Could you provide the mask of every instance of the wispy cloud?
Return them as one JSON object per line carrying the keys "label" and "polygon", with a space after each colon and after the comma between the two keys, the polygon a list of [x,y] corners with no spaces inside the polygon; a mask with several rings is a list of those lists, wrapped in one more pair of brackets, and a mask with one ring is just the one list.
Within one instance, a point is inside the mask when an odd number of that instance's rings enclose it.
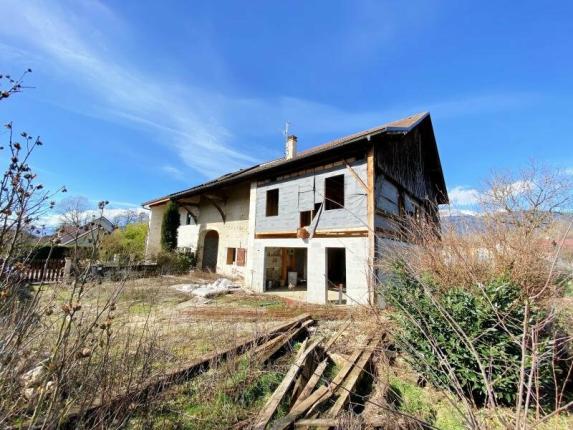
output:
{"label": "wispy cloud", "polygon": [[[170,91],[166,91],[166,83],[140,72],[136,67],[125,63],[119,55],[113,52],[113,43],[93,25],[91,21],[98,21],[104,29],[113,19],[113,13],[96,1],[75,2],[67,7],[61,5],[32,1],[24,3],[12,0],[7,0],[5,10],[11,10],[11,19],[5,21],[0,29],[0,33],[19,45],[18,50],[24,49],[33,55],[40,56],[55,69],[59,69],[70,81],[75,81],[91,92],[98,104],[99,113],[111,119],[130,122],[139,127],[147,127],[162,142],[170,145],[187,165],[209,177],[255,161],[254,158],[232,148],[228,143],[230,133],[202,103],[210,96],[189,85],[169,84]],[[0,48],[4,51],[8,45],[3,44]]]}
{"label": "wispy cloud", "polygon": [[[95,0],[83,0],[54,2],[3,0],[4,9],[10,11],[10,19],[5,19],[0,27],[0,33],[7,41],[0,43],[0,53],[15,59],[32,58],[41,65],[61,74],[62,81],[70,81],[89,94],[89,104],[92,111],[84,113],[144,130],[176,155],[183,164],[210,178],[265,159],[270,150],[241,151],[239,143],[250,138],[276,136],[276,148],[280,148],[280,127],[287,119],[295,125],[297,133],[338,135],[359,130],[418,111],[431,110],[434,116],[452,117],[496,110],[518,108],[536,98],[534,94],[520,93],[464,95],[426,103],[404,104],[383,109],[349,111],[345,109],[301,98],[282,96],[267,98],[251,98],[227,95],[195,86],[190,82],[167,81],[146,73],[118,49],[124,33],[130,33],[129,25],[124,22],[102,3]],[[185,180],[181,167],[169,164],[159,170],[178,180]],[[75,106],[67,108],[81,109]]]}
{"label": "wispy cloud", "polygon": [[173,178],[180,181],[184,181],[186,180],[186,176],[184,172],[180,169],[174,166],[170,165],[163,165],[162,167],[161,165],[161,170],[168,175]]}

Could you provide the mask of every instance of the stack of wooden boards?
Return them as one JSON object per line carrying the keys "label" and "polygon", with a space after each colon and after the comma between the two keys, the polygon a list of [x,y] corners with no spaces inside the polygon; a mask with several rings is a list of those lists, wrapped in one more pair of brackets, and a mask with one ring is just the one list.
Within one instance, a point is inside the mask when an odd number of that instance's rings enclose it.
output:
{"label": "stack of wooden boards", "polygon": [[[302,344],[292,365],[282,381],[256,418],[252,428],[259,430],[267,428],[280,405],[288,404],[288,413],[283,417],[274,421],[270,427],[274,430],[280,430],[292,427],[305,427],[303,420],[310,423],[314,418],[316,422],[326,422],[335,418],[346,408],[360,378],[367,372],[369,363],[384,337],[370,335],[349,355],[331,353],[330,349],[336,341],[348,327],[351,322],[347,322],[338,332],[327,341],[321,337],[311,340],[307,338]],[[334,362],[339,370],[332,380],[326,380],[324,374],[329,362]]]}

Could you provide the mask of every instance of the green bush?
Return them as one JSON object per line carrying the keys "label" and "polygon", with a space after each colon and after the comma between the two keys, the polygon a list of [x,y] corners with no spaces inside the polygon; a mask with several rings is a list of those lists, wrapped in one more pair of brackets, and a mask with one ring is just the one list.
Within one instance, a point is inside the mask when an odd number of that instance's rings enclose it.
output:
{"label": "green bush", "polygon": [[157,264],[160,272],[164,274],[179,274],[188,273],[196,264],[196,259],[194,253],[170,252],[161,252],[157,257]]}
{"label": "green bush", "polygon": [[118,254],[121,263],[144,260],[145,250],[145,244],[147,235],[148,227],[147,223],[137,223],[135,224],[129,224],[122,228],[114,230],[111,234],[103,237],[100,250],[100,256],[103,260],[110,261]]}
{"label": "green bush", "polygon": [[[419,373],[435,386],[448,389],[455,393],[453,379],[448,370],[449,365],[462,388],[465,396],[478,404],[484,404],[487,393],[477,360],[459,334],[440,309],[447,311],[472,343],[491,380],[498,402],[503,405],[513,405],[516,399],[521,358],[519,341],[522,330],[521,324],[524,316],[524,306],[517,286],[503,279],[488,283],[481,288],[469,289],[453,288],[442,291],[430,282],[421,283],[400,267],[395,273],[385,293],[387,300],[395,309],[393,316],[400,329],[397,335],[398,345],[408,353],[406,358]],[[540,368],[540,377],[543,391],[548,392],[551,381],[550,361]],[[533,308],[531,312],[531,324],[541,320],[543,314]],[[503,315],[505,328],[501,327],[498,315]],[[549,335],[539,341],[549,343]]]}
{"label": "green bush", "polygon": [[161,243],[163,251],[172,251],[176,249],[177,245],[177,231],[180,224],[180,217],[178,205],[175,202],[171,201],[167,205],[162,219],[161,232]]}

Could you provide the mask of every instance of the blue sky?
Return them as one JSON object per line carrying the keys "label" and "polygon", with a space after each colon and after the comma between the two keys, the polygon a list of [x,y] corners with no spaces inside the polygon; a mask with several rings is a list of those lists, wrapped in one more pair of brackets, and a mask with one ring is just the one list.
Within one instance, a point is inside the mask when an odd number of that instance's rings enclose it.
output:
{"label": "blue sky", "polygon": [[0,121],[15,121],[15,128],[41,135],[45,143],[34,164],[46,186],[53,188],[65,183],[72,194],[111,201],[114,207],[129,207],[241,167],[282,156],[284,122],[289,121],[302,149],[420,111],[431,111],[446,179],[453,201],[460,207],[471,204],[474,191],[492,170],[518,168],[533,159],[565,169],[573,169],[573,144],[570,130],[573,94],[573,2],[549,2],[399,1],[143,1],[139,0],[105,1],[86,0],[40,1],[0,0],[3,20],[0,30],[0,72],[16,75],[29,66],[34,70],[25,83],[35,87],[0,104]]}

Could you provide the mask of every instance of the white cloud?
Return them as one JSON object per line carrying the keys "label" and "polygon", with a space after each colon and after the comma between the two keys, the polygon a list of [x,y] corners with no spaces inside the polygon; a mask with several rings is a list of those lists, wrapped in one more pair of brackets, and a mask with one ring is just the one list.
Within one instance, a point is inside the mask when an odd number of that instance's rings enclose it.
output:
{"label": "white cloud", "polygon": [[473,206],[479,204],[480,194],[477,189],[460,186],[456,186],[448,191],[450,202],[451,205],[456,207],[459,206]]}

